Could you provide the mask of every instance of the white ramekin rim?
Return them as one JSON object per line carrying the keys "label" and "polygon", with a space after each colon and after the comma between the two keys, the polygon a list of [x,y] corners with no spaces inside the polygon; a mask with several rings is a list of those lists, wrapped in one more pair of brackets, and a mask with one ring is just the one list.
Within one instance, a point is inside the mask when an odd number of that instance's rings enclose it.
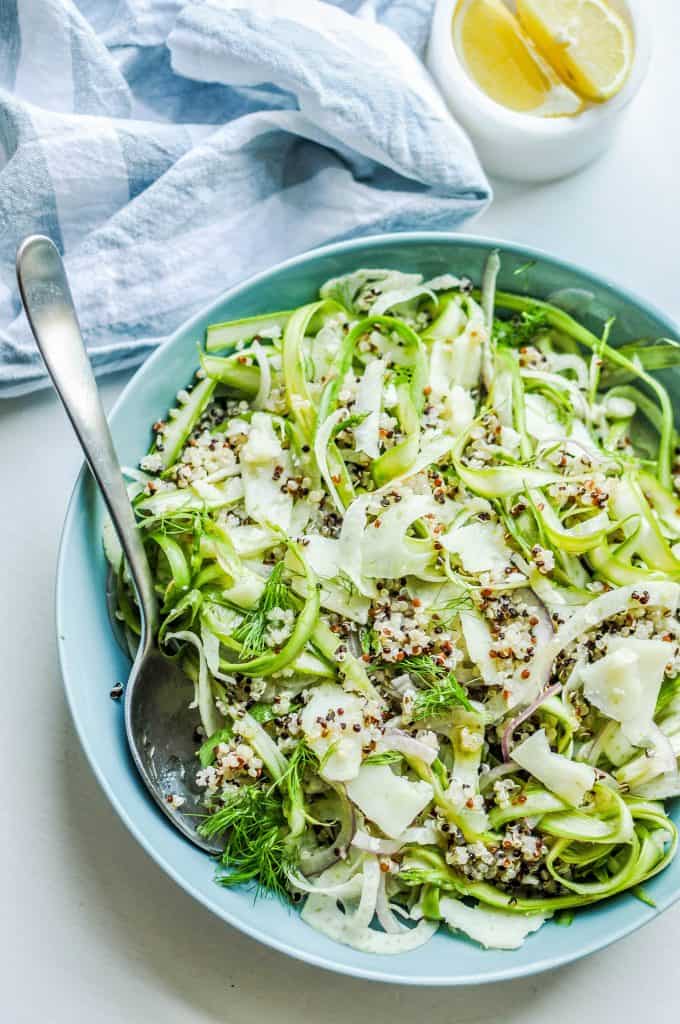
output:
{"label": "white ramekin rim", "polygon": [[610,100],[600,105],[593,105],[574,117],[545,117],[509,110],[486,95],[467,73],[454,46],[451,24],[456,0],[438,0],[433,16],[428,55],[428,64],[446,97],[451,101],[454,96],[457,109],[468,108],[470,119],[476,113],[480,119],[479,128],[513,129],[524,135],[539,138],[573,138],[585,132],[596,130],[598,122],[609,122],[625,109],[638,92],[648,72],[652,49],[652,31],[643,0],[621,0],[627,11],[634,32],[635,48],[632,69],[625,84],[619,93]]}

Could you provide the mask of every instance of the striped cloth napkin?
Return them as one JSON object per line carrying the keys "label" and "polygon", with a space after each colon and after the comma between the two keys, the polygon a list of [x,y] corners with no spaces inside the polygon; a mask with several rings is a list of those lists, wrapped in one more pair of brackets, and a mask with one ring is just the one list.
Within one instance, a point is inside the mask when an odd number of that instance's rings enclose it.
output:
{"label": "striped cloth napkin", "polygon": [[85,337],[97,372],[117,370],[138,363],[192,313],[229,286],[286,257],[331,240],[412,228],[451,229],[486,205],[491,192],[467,137],[446,111],[421,62],[434,0],[211,0],[0,0],[0,396],[18,395],[44,385],[46,376],[22,313],[14,276],[14,256],[20,239],[33,231],[50,235],[63,250]]}

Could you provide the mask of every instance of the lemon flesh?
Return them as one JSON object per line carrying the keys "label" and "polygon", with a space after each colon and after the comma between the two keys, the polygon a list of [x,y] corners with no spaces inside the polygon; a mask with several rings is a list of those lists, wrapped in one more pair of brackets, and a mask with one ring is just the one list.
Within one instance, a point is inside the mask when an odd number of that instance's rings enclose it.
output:
{"label": "lemon flesh", "polygon": [[453,22],[454,45],[467,73],[490,98],[511,110],[545,116],[573,115],[582,108],[582,100],[562,82],[522,29],[517,19],[501,0],[460,0],[455,12]]}
{"label": "lemon flesh", "polygon": [[634,47],[631,30],[621,16],[604,0],[516,0],[520,23],[564,81],[584,99],[601,102],[613,97],[624,85],[632,64]]}

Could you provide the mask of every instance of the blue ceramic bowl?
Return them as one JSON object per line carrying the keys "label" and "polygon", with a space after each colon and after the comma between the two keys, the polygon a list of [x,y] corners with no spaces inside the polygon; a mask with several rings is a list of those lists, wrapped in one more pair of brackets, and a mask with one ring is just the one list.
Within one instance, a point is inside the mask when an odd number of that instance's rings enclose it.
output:
{"label": "blue ceramic bowl", "polygon": [[[485,951],[466,939],[441,931],[429,944],[411,953],[388,957],[360,953],[336,943],[307,927],[295,911],[272,899],[254,900],[247,891],[227,890],[215,884],[213,863],[177,833],[151,801],[139,780],[127,753],[121,706],[108,699],[113,682],[127,677],[129,666],[112,635],[104,599],[106,569],[101,542],[102,505],[89,474],[83,471],[77,482],[66,518],[58,566],[57,615],[60,659],[67,696],[80,739],[94,771],[121,819],[161,868],[211,911],[255,938],[283,952],[328,969],[385,982],[424,985],[455,985],[487,982],[536,973],[586,955],[642,926],[680,897],[680,857],[645,887],[657,906],[652,910],[628,894],[580,912],[569,929],[549,923],[515,952]],[[616,315],[613,339],[620,342],[644,336],[677,336],[677,329],[649,304],[583,269],[516,245],[453,234],[413,233],[342,242],[295,258],[226,293],[182,328],[136,372],[112,412],[111,423],[121,463],[134,465],[150,443],[150,423],[166,412],[178,388],[189,380],[196,366],[196,347],[209,323],[295,306],[312,300],[323,280],[363,266],[388,267],[434,276],[448,271],[478,281],[486,255],[496,245],[502,252],[501,288],[556,298],[596,330],[608,316]],[[680,826],[680,800],[674,809],[674,820]]]}

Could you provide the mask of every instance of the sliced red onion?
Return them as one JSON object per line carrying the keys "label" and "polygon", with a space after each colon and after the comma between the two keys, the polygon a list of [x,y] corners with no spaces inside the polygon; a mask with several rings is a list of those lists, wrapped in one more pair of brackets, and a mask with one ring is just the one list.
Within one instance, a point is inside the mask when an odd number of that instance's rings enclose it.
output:
{"label": "sliced red onion", "polygon": [[561,690],[561,683],[556,683],[551,686],[547,687],[520,715],[511,720],[503,732],[502,737],[501,744],[503,759],[507,763],[510,759],[510,745],[513,734],[517,728],[533,714],[548,698]]}
{"label": "sliced red onion", "polygon": [[435,748],[417,739],[398,729],[390,729],[385,731],[384,736],[384,742],[390,750],[394,750],[423,761],[429,765],[437,758],[439,752]]}

